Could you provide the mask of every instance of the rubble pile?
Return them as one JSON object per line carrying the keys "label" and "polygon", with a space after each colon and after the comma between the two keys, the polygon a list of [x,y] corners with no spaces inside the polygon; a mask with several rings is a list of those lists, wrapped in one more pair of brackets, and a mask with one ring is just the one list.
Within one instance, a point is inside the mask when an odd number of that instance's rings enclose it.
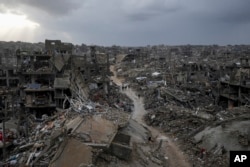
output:
{"label": "rubble pile", "polygon": [[[229,150],[250,150],[249,96],[250,92],[249,59],[250,48],[246,45],[229,46],[190,46],[167,46],[163,45],[132,48],[128,47],[77,46],[57,40],[45,40],[45,44],[30,45],[25,43],[19,43],[20,48],[14,53],[15,46],[11,43],[1,42],[0,50],[1,66],[1,84],[0,113],[1,125],[0,134],[1,160],[3,165],[22,166],[136,166],[169,166],[172,158],[172,162],[176,162],[174,158],[166,156],[165,151],[171,142],[176,142],[189,157],[189,162],[196,166],[228,166]],[[11,44],[7,49],[1,48],[6,44]],[[159,138],[151,135],[155,133],[160,134]],[[161,134],[160,132],[167,134],[171,139]],[[141,120],[143,114],[146,125]],[[115,77],[111,77],[111,71],[114,72]],[[137,111],[133,116],[132,110]],[[178,153],[183,153],[176,149]]]}
{"label": "rubble pile", "polygon": [[[67,100],[70,105],[68,109],[58,109],[54,113],[54,115],[48,116],[44,114],[41,118],[38,118],[34,115],[30,114],[23,118],[24,120],[28,121],[23,128],[22,136],[18,137],[13,141],[14,147],[9,150],[8,157],[5,162],[5,164],[23,166],[21,165],[31,166],[35,165],[46,166],[56,166],[62,163],[63,159],[63,155],[59,154],[65,149],[72,149],[75,143],[82,143],[81,150],[85,150],[88,152],[101,152],[94,148],[91,149],[85,146],[84,143],[93,142],[97,141],[91,137],[86,130],[73,133],[78,127],[89,119],[89,117],[95,117],[99,115],[106,120],[110,120],[114,127],[121,128],[127,125],[127,123],[130,118],[130,113],[124,112],[127,108],[123,107],[127,105],[131,106],[130,101],[125,95],[120,95],[118,91],[114,91],[111,96],[120,97],[119,102],[111,101],[112,106],[109,106],[109,99],[105,98],[100,98],[95,101],[87,99],[79,93],[75,93],[72,97],[65,96],[64,104]],[[94,162],[94,160],[100,154],[94,153],[85,161],[91,164]],[[101,126],[108,126],[108,122]],[[91,94],[92,98],[97,94]],[[111,140],[112,142],[112,136],[110,136]],[[80,159],[78,163],[82,162]],[[103,97],[103,94],[99,94]]]}
{"label": "rubble pile", "polygon": [[104,92],[97,89],[95,91],[94,89],[90,91],[91,97],[90,95],[90,100],[92,100],[94,102],[98,102],[98,104],[107,106],[114,107],[120,110],[126,111],[127,112],[131,112],[133,107],[131,99],[129,99],[126,95],[119,93],[120,88],[114,85],[110,87],[110,93],[108,97]]}
{"label": "rubble pile", "polygon": [[152,143],[133,143],[133,150],[130,161],[125,161],[109,154],[104,152],[100,153],[98,157],[96,165],[102,167],[110,167],[119,166],[123,167],[130,166],[139,166],[137,167],[152,166],[159,167],[164,166],[168,166],[168,162],[167,161],[168,157],[166,157],[161,153],[164,152],[164,148],[161,148],[161,142],[158,143],[160,144]]}
{"label": "rubble pile", "polygon": [[28,165],[26,166],[33,165],[43,165],[48,166],[51,159],[55,154],[61,143],[65,138],[67,133],[65,129],[64,130],[64,126],[66,119],[66,113],[61,113],[49,118],[48,116],[44,115],[44,119],[39,121],[40,122],[35,122],[35,120],[32,120],[32,125],[30,126],[28,136],[18,138],[13,142],[15,146],[14,150],[10,154],[9,158],[7,159],[6,163],[12,165]]}
{"label": "rubble pile", "polygon": [[119,110],[110,108],[111,109],[107,112],[103,113],[103,115],[102,116],[108,120],[112,121],[114,124],[118,125],[118,128],[122,128],[126,126],[128,122],[128,121],[130,118],[131,117],[130,114],[127,113]]}
{"label": "rubble pile", "polygon": [[[170,106],[159,107],[153,110],[149,110],[149,113],[145,117],[146,123],[152,126],[156,126],[166,133],[170,134],[174,139],[178,140],[181,145],[183,149],[190,157],[191,161],[200,162],[200,166],[204,164],[214,165],[218,163],[223,166],[227,166],[228,162],[229,150],[240,149],[244,149],[249,148],[249,129],[247,124],[243,131],[244,124],[240,125],[240,121],[246,121],[246,123],[249,123],[250,116],[249,113],[249,108],[245,107],[241,107],[235,108],[231,110],[221,111],[216,114],[216,116],[209,120],[200,117],[190,110],[182,107],[174,106],[168,105]],[[213,141],[211,138],[211,134],[208,134],[196,141],[194,139],[195,135],[201,133],[206,130],[207,127],[222,127],[221,135],[226,136],[230,130],[230,137],[225,137],[225,139],[217,140]],[[206,150],[206,159],[201,159],[201,154],[200,152],[201,148],[208,147],[208,143],[207,145],[206,142],[213,143],[211,147]],[[224,141],[229,139],[233,141],[230,143],[223,143]],[[233,124],[238,125],[238,129],[230,126]],[[217,136],[214,138],[220,138],[218,133],[213,135]],[[227,129],[223,130],[226,126]],[[221,148],[223,144],[223,149]]]}
{"label": "rubble pile", "polygon": [[196,115],[191,110],[176,106],[170,105],[167,106],[159,107],[156,109],[149,111],[149,113],[145,116],[145,120],[147,124],[161,128],[164,132],[169,133],[175,137],[176,138],[186,138],[190,137],[190,135],[198,130],[202,127],[209,123],[209,121],[205,119],[202,119]]}
{"label": "rubble pile", "polygon": [[[29,127],[27,136],[21,137],[13,141],[14,145],[14,149],[9,153],[9,157],[5,163],[12,165],[28,165],[26,166],[38,165],[47,166],[54,161],[56,155],[60,149],[74,138],[75,139],[84,143],[87,142],[92,142],[92,140],[87,133],[85,134],[83,130],[81,133],[72,133],[81,123],[86,121],[87,115],[75,112],[72,110],[68,109],[63,111],[58,112],[53,116],[49,117],[44,114],[43,119],[36,120],[34,119],[30,119],[31,123]],[[103,112],[96,113],[96,110],[92,115],[101,114],[102,117],[113,122],[113,124],[120,128],[126,126],[128,121],[130,117],[126,112],[120,111],[116,109],[111,109]],[[94,155],[97,156],[97,154]]]}
{"label": "rubble pile", "polygon": [[[200,166],[207,164],[211,166],[220,164],[220,166],[228,166],[229,150],[242,149],[247,149],[249,142],[247,132],[240,131],[238,128],[245,126],[244,120],[249,121],[249,110],[248,106],[249,102],[244,94],[249,91],[249,87],[244,85],[245,81],[241,84],[243,78],[248,78],[247,73],[245,77],[243,70],[249,66],[247,58],[241,56],[237,59],[236,55],[224,53],[220,50],[220,54],[215,54],[204,56],[200,54],[197,48],[193,48],[193,52],[196,49],[196,54],[189,54],[185,56],[175,53],[175,57],[165,55],[166,61],[161,56],[157,58],[164,61],[155,61],[156,56],[152,58],[146,56],[142,58],[138,55],[134,57],[130,55],[121,64],[119,68],[119,76],[126,78],[125,83],[128,83],[136,91],[138,96],[143,96],[145,109],[149,112],[145,116],[145,121],[148,125],[157,127],[178,141],[183,149],[190,157],[190,162],[198,161]],[[213,129],[218,136],[226,136],[226,131],[230,131],[232,140],[227,146],[223,146],[224,137],[220,137],[222,143],[212,138],[210,133]],[[205,147],[206,153],[205,159],[199,151]],[[135,64],[128,65],[128,61]],[[213,60],[216,56],[217,63]],[[195,139],[198,135],[200,140]],[[204,141],[201,136],[207,139]],[[234,148],[231,143],[235,143]],[[189,53],[184,51],[185,54]]]}

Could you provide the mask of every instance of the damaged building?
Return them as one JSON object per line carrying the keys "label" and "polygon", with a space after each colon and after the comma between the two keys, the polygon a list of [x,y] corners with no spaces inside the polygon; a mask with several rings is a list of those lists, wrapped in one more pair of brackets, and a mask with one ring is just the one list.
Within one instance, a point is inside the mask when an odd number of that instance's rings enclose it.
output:
{"label": "damaged building", "polygon": [[[25,107],[25,111],[31,113],[35,113],[39,118],[44,114],[50,114],[55,109],[56,105],[55,106],[54,92],[53,83],[55,78],[55,74],[54,69],[52,65],[49,61],[52,56],[50,55],[39,52],[32,52],[17,50],[16,57],[17,55],[17,72],[19,73],[20,81],[20,97],[23,102]],[[43,112],[46,111],[46,113]]]}
{"label": "damaged building", "polygon": [[[249,121],[249,90],[248,86],[249,78],[249,73],[248,46],[176,46],[172,47],[166,46],[153,46],[148,54],[144,54],[144,63],[141,67],[141,62],[139,57],[125,57],[121,63],[117,65],[117,72],[121,78],[125,78],[124,83],[129,84],[138,94],[144,97],[145,108],[148,112],[144,118],[148,125],[159,128],[180,142],[183,149],[191,159],[191,164],[195,161],[194,166],[212,166],[216,164],[220,166],[228,166],[229,150],[249,150],[249,128],[247,128]],[[206,160],[199,157],[199,151],[204,148],[206,151]],[[165,59],[159,60],[162,50],[165,54]],[[131,60],[137,64],[128,65]],[[226,138],[230,138],[230,141],[226,142]]]}
{"label": "damaged building", "polygon": [[220,97],[219,102],[223,107],[228,108],[232,108],[236,106],[248,105],[250,101],[249,93],[250,89],[250,77],[249,72],[250,66],[249,61],[249,57],[245,56],[241,57],[239,62],[232,65],[228,67],[226,67],[230,70],[228,71],[230,75],[226,75],[221,79],[220,84]]}
{"label": "damaged building", "polygon": [[0,102],[1,112],[0,131],[1,165],[26,166],[135,166],[143,167],[148,166],[228,166],[229,150],[249,150],[249,98],[250,73],[249,46],[204,46],[200,45],[172,46],[163,45],[140,47],[126,47],[114,46],[110,47],[81,45],[77,46],[57,40],[45,40],[45,43],[39,43],[37,47],[22,47],[21,42],[15,50],[6,49],[0,52]]}
{"label": "damaged building", "polygon": [[[109,55],[97,52],[94,46],[90,46],[90,52],[80,55],[73,55],[73,45],[69,43],[64,43],[59,40],[45,40],[45,50],[27,50],[17,49],[14,57],[8,56],[13,60],[11,68],[2,67],[6,74],[6,69],[10,69],[8,73],[2,78],[3,88],[14,86],[16,91],[10,91],[8,100],[1,100],[3,112],[5,106],[9,106],[8,114],[4,113],[1,120],[2,124],[1,136],[1,148],[4,154],[0,154],[6,164],[13,165],[21,165],[32,166],[36,165],[49,166],[69,166],[71,160],[67,161],[68,150],[72,151],[72,154],[82,152],[85,158],[75,156],[74,164],[78,166],[82,164],[90,165],[96,162],[100,153],[104,150],[107,154],[116,155],[124,159],[129,159],[131,151],[129,136],[125,143],[121,142],[119,135],[127,136],[124,134],[117,134],[119,128],[126,126],[130,114],[125,112],[120,106],[109,102],[117,100],[114,98],[119,96],[119,90],[115,87],[110,88]],[[13,104],[13,94],[18,95],[17,103]],[[120,98],[120,103],[128,100],[125,96]],[[1,61],[6,61],[7,54],[1,56]],[[110,100],[108,97],[110,89],[113,89]],[[13,85],[11,79],[19,81]],[[13,118],[15,106],[17,115]],[[103,98],[102,103],[98,103],[99,98]],[[14,145],[14,149],[8,147]],[[129,105],[129,101],[124,104]],[[13,71],[16,71],[15,77]],[[1,91],[3,94],[7,91]],[[122,153],[124,149],[126,152]]]}
{"label": "damaged building", "polygon": [[5,49],[0,52],[0,87],[10,88],[11,87],[17,87],[19,83],[19,77],[18,77],[16,68],[17,62],[16,62],[17,60],[15,56],[15,53],[9,49]]}

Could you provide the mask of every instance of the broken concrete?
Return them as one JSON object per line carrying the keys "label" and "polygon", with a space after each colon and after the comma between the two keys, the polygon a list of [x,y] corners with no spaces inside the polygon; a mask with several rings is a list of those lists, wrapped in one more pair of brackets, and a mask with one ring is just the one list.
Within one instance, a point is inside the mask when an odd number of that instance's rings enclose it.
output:
{"label": "broken concrete", "polygon": [[[76,46],[56,40],[46,40],[44,44],[30,47],[24,43],[19,43],[20,48],[16,52],[7,49],[0,53],[0,95],[4,97],[0,99],[1,114],[6,122],[10,117],[17,121],[17,135],[12,138],[10,143],[15,149],[6,149],[11,156],[4,158],[4,163],[16,165],[50,165],[60,166],[64,164],[64,159],[68,151],[78,151],[88,155],[82,159],[76,155],[71,159],[65,159],[75,162],[77,166],[91,165],[104,166],[191,166],[194,161],[196,166],[228,166],[228,152],[233,149],[249,150],[248,112],[249,108],[249,46],[166,46],[162,45],[133,48],[123,47]],[[16,66],[7,63],[15,62]],[[206,153],[201,156],[201,150]],[[110,70],[115,73],[112,77]],[[72,53],[78,53],[77,57]],[[80,146],[79,151],[76,145]]]}

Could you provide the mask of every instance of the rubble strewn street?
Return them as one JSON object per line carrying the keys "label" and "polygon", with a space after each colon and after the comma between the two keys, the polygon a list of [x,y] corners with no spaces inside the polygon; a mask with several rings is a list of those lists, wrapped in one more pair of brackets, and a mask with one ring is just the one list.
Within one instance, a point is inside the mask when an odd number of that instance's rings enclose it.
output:
{"label": "rubble strewn street", "polygon": [[[188,156],[190,164],[197,166],[228,166],[229,158],[229,152],[232,150],[249,150],[249,145],[247,144],[249,140],[249,101],[244,101],[240,91],[241,87],[244,91],[248,92],[248,86],[244,85],[243,72],[235,72],[244,69],[248,70],[246,64],[248,57],[245,55],[236,57],[239,53],[230,54],[230,59],[223,59],[225,55],[222,48],[215,50],[216,54],[211,53],[196,55],[191,53],[177,54],[175,50],[170,49],[157,55],[157,60],[153,57],[142,57],[141,55],[157,54],[143,48],[135,53],[135,57],[129,56],[124,59],[117,67],[119,76],[126,78],[125,82],[135,89],[138,95],[144,98],[145,108],[148,111],[144,118],[145,122],[150,126],[156,127],[177,142],[182,151]],[[128,62],[137,62],[135,66],[131,65],[128,69]],[[189,51],[193,52],[200,49],[193,47]],[[215,55],[217,60],[216,64],[212,63]],[[167,53],[169,57],[163,57]],[[237,62],[238,66],[234,66]]]}
{"label": "rubble strewn street", "polygon": [[250,96],[249,57],[250,49],[249,45],[225,46],[171,46],[123,47],[77,46],[57,40],[45,40],[44,45],[32,45],[33,51],[24,46],[16,50],[10,48],[0,51],[1,62],[7,62],[0,65],[0,108],[0,144],[1,152],[0,166],[102,166],[114,167],[119,166],[155,167],[170,166],[190,167],[195,166],[229,166],[229,153],[233,150],[250,150]]}

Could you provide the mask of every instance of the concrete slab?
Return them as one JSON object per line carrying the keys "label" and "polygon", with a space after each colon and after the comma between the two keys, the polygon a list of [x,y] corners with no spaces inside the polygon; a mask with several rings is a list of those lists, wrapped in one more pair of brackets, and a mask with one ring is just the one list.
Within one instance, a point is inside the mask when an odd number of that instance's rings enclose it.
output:
{"label": "concrete slab", "polygon": [[[90,135],[92,145],[104,144],[108,144],[106,145],[109,146],[115,136],[117,132],[117,126],[112,122],[101,117],[101,115],[94,115],[94,116],[87,118],[79,125],[75,132],[78,133],[84,133],[88,134],[89,137]],[[90,143],[87,144],[91,145]]]}
{"label": "concrete slab", "polygon": [[67,130],[72,129],[72,134],[74,132],[83,121],[84,119],[81,117],[79,116],[71,120],[66,124],[66,128]]}
{"label": "concrete slab", "polygon": [[128,124],[127,127],[123,128],[120,132],[124,134],[126,134],[132,137],[132,140],[137,141],[143,142],[147,141],[147,140],[150,135],[149,131],[144,127],[136,121],[132,119],[130,119]]}
{"label": "concrete slab", "polygon": [[[64,141],[67,143],[62,144],[54,158],[55,160],[50,165],[50,167],[66,167],[73,166],[71,167],[87,166],[91,164],[92,164],[92,148],[79,141],[75,139],[69,139],[68,141]],[[59,156],[58,157],[58,158],[55,157]]]}

